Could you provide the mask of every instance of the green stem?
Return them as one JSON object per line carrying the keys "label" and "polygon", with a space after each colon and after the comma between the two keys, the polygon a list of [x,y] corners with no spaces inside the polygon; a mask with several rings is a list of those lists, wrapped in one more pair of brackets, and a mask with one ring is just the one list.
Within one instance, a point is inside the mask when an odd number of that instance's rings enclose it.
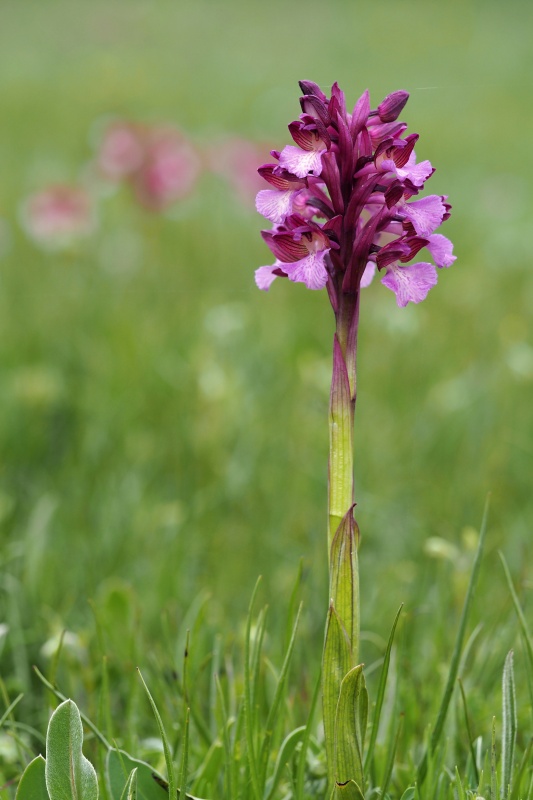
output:
{"label": "green stem", "polygon": [[[332,379],[329,414],[328,526],[329,586],[329,604],[322,665],[322,686],[324,725],[329,783],[332,788],[345,770],[342,741],[346,738],[345,720],[338,718],[338,704],[343,679],[358,664],[360,631],[359,608],[359,583],[357,549],[358,541],[358,529],[353,516],[354,495],[353,448],[354,414],[356,395],[356,355],[359,295],[341,294],[339,307],[336,312],[336,330],[334,338]],[[354,741],[358,740],[359,732],[355,730],[349,732]]]}
{"label": "green stem", "polygon": [[332,384],[331,388],[329,414],[329,469],[328,492],[328,556],[330,555],[333,538],[344,517],[354,502],[353,451],[353,434],[356,393],[356,354],[359,299],[358,295],[341,295],[340,305],[336,317],[337,322],[334,343]]}

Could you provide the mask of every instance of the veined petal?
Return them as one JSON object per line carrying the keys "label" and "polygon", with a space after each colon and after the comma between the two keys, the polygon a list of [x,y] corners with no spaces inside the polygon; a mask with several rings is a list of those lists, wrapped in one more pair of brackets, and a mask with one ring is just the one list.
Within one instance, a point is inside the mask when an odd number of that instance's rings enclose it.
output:
{"label": "veined petal", "polygon": [[259,290],[268,291],[272,283],[278,275],[276,271],[279,271],[281,264],[282,263],[276,260],[275,264],[270,266],[262,266],[255,270],[255,282]]}
{"label": "veined petal", "polygon": [[441,234],[434,234],[428,237],[428,243],[427,247],[436,263],[437,267],[450,267],[456,259],[452,252],[453,250],[453,243],[446,237]]}
{"label": "veined petal", "polygon": [[271,221],[276,224],[281,224],[290,213],[291,215],[294,196],[296,192],[292,190],[282,191],[266,189],[259,191],[256,197],[256,208],[258,212]]}
{"label": "veined petal", "polygon": [[429,291],[437,282],[437,273],[435,268],[431,263],[419,262],[407,267],[389,266],[386,274],[380,281],[396,294],[396,299],[398,307],[405,307],[409,302],[418,303],[425,299]]}
{"label": "veined petal", "polygon": [[307,288],[316,290],[324,288],[327,282],[328,274],[324,262],[325,256],[328,250],[320,250],[322,251],[313,252],[304,258],[294,263],[282,265],[283,269],[287,274],[290,280],[294,282],[301,282],[305,284]]}
{"label": "veined petal", "polygon": [[277,259],[285,263],[296,262],[306,256],[309,251],[305,243],[302,239],[296,240],[291,233],[278,233],[271,231],[262,231],[261,234],[266,243]]}
{"label": "veined petal", "polygon": [[369,261],[366,266],[361,279],[360,286],[364,288],[368,287],[372,282],[375,275],[376,269],[376,263]]}
{"label": "veined petal", "polygon": [[280,154],[280,165],[300,178],[306,177],[310,174],[317,176],[321,174],[322,168],[321,156],[327,150],[318,150],[302,151],[299,147],[292,145],[287,145]]}
{"label": "veined petal", "polygon": [[402,205],[400,210],[412,224],[417,234],[424,237],[431,235],[436,228],[442,223],[446,209],[442,197],[435,195],[431,195],[409,203]]}
{"label": "veined petal", "polygon": [[410,158],[405,166],[396,169],[396,174],[400,180],[410,180],[415,187],[422,187],[427,178],[432,174],[433,170],[431,163],[427,160],[416,164],[416,159],[414,153],[412,153]]}

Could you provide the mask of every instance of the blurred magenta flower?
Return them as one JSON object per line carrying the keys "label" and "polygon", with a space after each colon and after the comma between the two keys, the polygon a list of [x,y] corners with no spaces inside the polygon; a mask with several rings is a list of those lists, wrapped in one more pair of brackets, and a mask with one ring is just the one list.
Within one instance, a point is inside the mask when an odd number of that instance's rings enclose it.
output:
{"label": "blurred magenta flower", "polygon": [[151,126],[124,120],[114,120],[104,131],[97,145],[96,164],[98,173],[109,180],[128,182],[132,187],[136,198],[144,207],[153,211],[162,211],[184,198],[193,190],[201,170],[201,160],[195,148],[179,129],[170,125]]}
{"label": "blurred magenta flower", "polygon": [[141,167],[144,157],[143,131],[140,126],[130,122],[121,120],[115,120],[105,129],[98,145],[97,162],[98,171],[106,178],[117,181],[127,178],[134,173]]}
{"label": "blurred magenta flower", "polygon": [[[394,292],[399,306],[420,302],[437,282],[437,268],[448,267],[455,261],[451,241],[434,231],[451,215],[446,196],[432,195],[415,199],[434,170],[429,161],[417,162],[414,149],[419,134],[403,135],[408,127],[397,120],[408,99],[408,92],[398,91],[388,96],[375,110],[371,110],[368,91],[362,94],[351,113],[347,112],[344,94],[335,82],[329,99],[313,82],[305,81],[300,84],[303,94],[300,100],[303,114],[288,127],[295,144],[271,153],[276,162],[263,165],[258,171],[271,187],[258,192],[256,209],[274,224],[274,230],[263,232],[263,237],[277,259],[273,265],[261,267],[256,271],[256,284],[266,291],[276,277],[287,277],[312,289],[327,287],[334,309],[339,308],[341,294],[356,294],[371,282],[377,269],[383,273],[381,282]],[[412,261],[424,247],[435,262]]]}
{"label": "blurred magenta flower", "polygon": [[195,186],[201,170],[201,161],[191,143],[173,126],[149,128],[146,134],[144,144],[144,156],[142,164],[132,177],[135,194],[143,206],[154,211],[161,211],[187,196]]}
{"label": "blurred magenta flower", "polygon": [[32,239],[46,248],[59,249],[69,246],[77,240],[91,234],[96,226],[96,211],[91,197],[83,188],[64,184],[56,184],[30,195],[24,202],[21,211],[21,221],[25,230]]}

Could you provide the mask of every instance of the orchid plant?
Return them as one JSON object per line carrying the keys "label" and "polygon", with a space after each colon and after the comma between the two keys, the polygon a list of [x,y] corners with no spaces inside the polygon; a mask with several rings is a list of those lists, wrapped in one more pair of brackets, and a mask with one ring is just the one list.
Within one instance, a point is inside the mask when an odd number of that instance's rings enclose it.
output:
{"label": "orchid plant", "polygon": [[[326,288],[336,318],[329,414],[328,542],[330,586],[322,671],[323,716],[329,781],[332,797],[361,798],[365,795],[363,753],[368,701],[359,653],[359,599],[358,556],[359,530],[354,517],[353,431],[356,394],[356,364],[360,295],[379,271],[383,285],[394,292],[398,306],[421,302],[437,282],[437,268],[448,268],[455,260],[451,241],[435,231],[451,214],[446,195],[418,196],[435,170],[428,160],[417,162],[414,149],[419,134],[406,134],[407,125],[397,120],[410,96],[404,90],[391,93],[375,109],[371,109],[368,90],[358,99],[352,112],[348,112],[343,92],[335,82],[329,98],[314,82],[301,81],[301,116],[288,126],[294,143],[271,153],[274,160],[257,170],[270,186],[257,193],[256,209],[274,225],[261,233],[276,262],[255,270],[257,288],[267,291],[278,276],[316,290]],[[412,261],[425,248],[433,261]]]}

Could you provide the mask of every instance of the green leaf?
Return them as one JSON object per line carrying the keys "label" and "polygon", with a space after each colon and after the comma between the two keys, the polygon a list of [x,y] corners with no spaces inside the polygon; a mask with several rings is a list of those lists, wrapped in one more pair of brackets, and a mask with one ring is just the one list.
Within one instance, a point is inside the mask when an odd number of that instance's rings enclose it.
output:
{"label": "green leaf", "polygon": [[404,792],[401,797],[401,800],[414,800],[414,799],[416,795],[416,788],[414,787],[408,787]]}
{"label": "green leaf", "polygon": [[50,800],[98,800],[98,786],[96,773],[92,765],[82,754],[83,730],[79,710],[73,701],[67,699],[54,712],[49,722],[47,734],[45,776]]}
{"label": "green leaf", "polygon": [[352,656],[348,637],[333,605],[330,606],[327,619],[322,670],[322,692],[324,731],[328,769],[330,784],[333,785],[335,774],[334,766],[335,748],[335,721],[340,690],[341,682],[352,666]]}
{"label": "green leaf", "polygon": [[136,772],[137,791],[136,800],[163,800],[168,794],[160,784],[156,782],[154,776],[163,781],[163,777],[147,763],[133,758],[125,751],[111,748],[107,753],[106,766],[106,784],[110,800],[120,800],[129,777],[134,769]]}
{"label": "green leaf", "polygon": [[339,525],[332,542],[330,556],[330,599],[348,636],[352,653],[354,666],[358,658],[359,642],[357,641],[359,634],[359,588],[356,531],[357,530],[351,507]]}
{"label": "green leaf", "polygon": [[368,703],[368,698],[363,671],[363,666],[359,665],[351,670],[343,679],[338,702],[335,725],[335,779],[337,786],[353,781],[362,789],[364,788],[363,757],[363,732],[362,725],[366,723],[366,718]]}
{"label": "green leaf", "polygon": [[517,714],[512,649],[507,655],[504,666],[502,684],[502,752],[501,781],[503,796],[508,797],[511,787],[517,729]]}
{"label": "green leaf", "polygon": [[336,784],[335,791],[335,800],[364,800],[364,796],[358,785],[352,780],[342,784]]}
{"label": "green leaf", "polygon": [[254,718],[252,696],[253,698],[253,672],[251,660],[251,632],[253,607],[261,579],[260,576],[255,585],[248,611],[244,647],[244,696],[243,709],[248,762],[250,770],[252,792],[255,800],[262,800],[262,795],[260,787],[259,768],[256,752],[254,737]]}
{"label": "green leaf", "polygon": [[17,789],[15,800],[49,800],[49,797],[46,786],[45,771],[45,760],[40,754],[30,762],[23,773]]}

